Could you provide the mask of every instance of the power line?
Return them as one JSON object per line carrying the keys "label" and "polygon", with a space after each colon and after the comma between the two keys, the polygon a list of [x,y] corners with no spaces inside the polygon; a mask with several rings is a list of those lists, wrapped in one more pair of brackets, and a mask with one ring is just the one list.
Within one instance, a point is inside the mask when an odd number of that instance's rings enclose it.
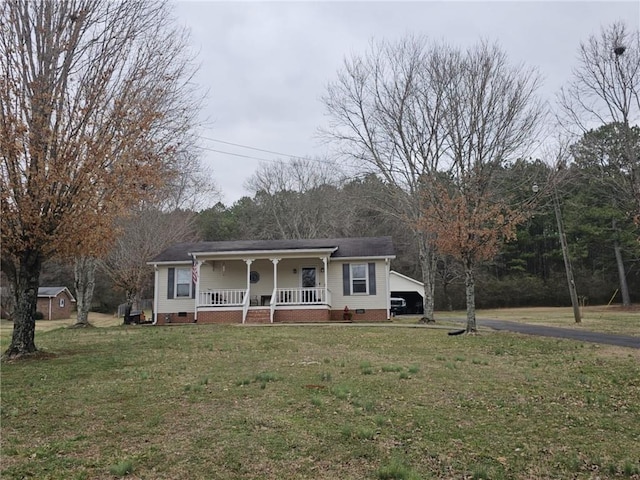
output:
{"label": "power line", "polygon": [[[320,158],[301,157],[263,149],[221,140],[202,136],[200,138],[207,140],[257,151],[285,156],[292,158],[307,160],[309,161],[334,165],[333,161]],[[222,154],[272,163],[281,161],[277,159],[269,159],[220,150],[209,147],[201,146],[195,146],[199,149]],[[367,172],[344,177],[342,181],[347,181],[358,180],[366,178]]]}
{"label": "power line", "polygon": [[283,156],[291,158],[296,158],[310,160],[312,160],[308,158],[284,153],[265,149],[250,146],[237,143],[230,142],[209,137],[201,136],[200,138],[211,141],[224,144],[238,147],[271,154]]}
{"label": "power line", "polygon": [[[314,158],[306,157],[279,152],[241,144],[222,140],[204,136],[200,136],[200,138],[206,140],[246,149],[277,155],[291,159],[296,159],[321,163],[334,164],[329,160],[318,158]],[[270,162],[275,162],[278,160],[260,158],[252,156],[227,152],[210,148],[211,147],[197,147],[202,149],[225,154]]]}
{"label": "power line", "polygon": [[217,153],[244,158],[261,161],[270,162],[275,162],[278,160],[273,159],[269,159],[257,157],[252,156],[219,150],[208,147],[200,146],[195,146],[199,149]]}

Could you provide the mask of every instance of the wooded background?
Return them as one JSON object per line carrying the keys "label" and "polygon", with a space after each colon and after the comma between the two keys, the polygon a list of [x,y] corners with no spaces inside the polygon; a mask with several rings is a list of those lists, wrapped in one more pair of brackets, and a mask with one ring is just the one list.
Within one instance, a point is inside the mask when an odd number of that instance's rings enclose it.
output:
{"label": "wooded background", "polygon": [[[375,195],[383,189],[380,180],[373,176],[342,181],[324,176],[316,179],[318,168],[307,170],[305,182],[292,180],[304,167],[299,163],[280,162],[268,168],[277,179],[289,178],[291,183],[285,188],[271,192],[265,188],[251,197],[244,197],[229,207],[219,203],[212,207],[198,212],[186,210],[157,214],[156,224],[148,228],[157,233],[167,230],[162,223],[177,225],[179,217],[186,238],[208,241],[230,240],[392,235],[397,257],[392,263],[392,269],[416,279],[421,277],[416,244],[409,229],[399,220],[381,212]],[[579,296],[587,305],[621,303],[615,245],[619,243],[632,303],[640,302],[640,248],[638,227],[611,203],[616,199],[607,197],[589,169],[594,166],[580,162],[569,166],[570,174],[559,189],[563,218]],[[538,205],[534,215],[518,228],[516,240],[506,244],[495,258],[481,267],[477,280],[477,308],[532,306],[570,306],[570,301],[556,222],[551,199]],[[464,276],[459,265],[451,257],[439,256],[436,278],[436,309],[465,309]],[[96,277],[93,308],[99,311],[112,313],[126,296],[103,271]],[[42,285],[57,284],[73,285],[73,266],[50,260],[43,268]],[[549,167],[538,161],[523,162],[505,169],[505,177],[521,177],[523,168],[536,171],[540,181],[547,177]],[[121,233],[121,241],[135,250],[134,235],[139,235],[140,223],[132,220],[130,227]],[[152,297],[152,271],[147,265],[141,297]],[[264,172],[259,172],[255,177],[265,179]],[[327,167],[320,160],[318,166]],[[523,197],[531,194],[523,190]]]}

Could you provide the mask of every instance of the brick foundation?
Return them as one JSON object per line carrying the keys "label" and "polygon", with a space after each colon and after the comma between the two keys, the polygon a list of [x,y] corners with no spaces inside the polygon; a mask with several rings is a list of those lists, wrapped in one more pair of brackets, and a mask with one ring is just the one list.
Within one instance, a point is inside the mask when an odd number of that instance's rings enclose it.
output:
{"label": "brick foundation", "polygon": [[303,310],[298,309],[294,310],[275,310],[274,322],[283,323],[312,323],[325,322],[329,321],[329,311],[325,309],[315,309]]}
{"label": "brick foundation", "polygon": [[234,311],[204,311],[198,313],[198,319],[197,323],[208,324],[225,324],[242,323],[242,311],[236,310]]}
{"label": "brick foundation", "polygon": [[[292,309],[290,310],[276,310],[274,313],[274,322],[281,323],[318,323],[332,321],[344,321],[343,316],[343,310],[310,309]],[[198,324],[242,324],[242,310],[231,310],[229,311],[203,311],[198,313]],[[352,317],[350,321],[357,322],[383,322],[388,320],[387,313],[385,309],[367,309],[364,313],[358,314],[351,310]],[[176,313],[167,314],[163,313],[157,314],[157,325],[194,323],[194,316],[193,312],[189,312],[184,316],[180,316]],[[168,314],[170,322],[165,321]],[[247,323],[252,323],[249,318]]]}
{"label": "brick foundation", "polygon": [[156,325],[175,324],[180,324],[193,323],[194,319],[194,314],[191,312],[187,312],[185,316],[179,316],[178,313],[158,313]]}
{"label": "brick foundation", "polygon": [[[352,322],[383,322],[388,320],[387,312],[386,309],[366,309],[365,313],[359,314],[354,310],[350,310]],[[331,321],[345,321],[344,316],[344,310],[331,310]]]}

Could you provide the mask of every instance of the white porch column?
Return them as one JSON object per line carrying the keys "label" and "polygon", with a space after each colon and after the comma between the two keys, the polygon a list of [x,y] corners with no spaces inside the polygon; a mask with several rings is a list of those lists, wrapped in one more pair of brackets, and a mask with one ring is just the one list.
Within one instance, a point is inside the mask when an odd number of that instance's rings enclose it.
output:
{"label": "white porch column", "polygon": [[269,260],[271,260],[273,264],[274,285],[273,290],[275,294],[277,287],[277,266],[279,262],[282,259],[278,258],[273,258]]}
{"label": "white porch column", "polygon": [[325,290],[327,289],[328,281],[328,259],[327,257],[323,257],[322,259],[324,267],[324,282]]}
{"label": "white porch column", "polygon": [[250,284],[250,278],[251,264],[253,263],[254,259],[244,259],[244,260],[247,265],[247,276],[246,274],[247,281],[246,288],[247,290],[247,294],[249,294]]}
{"label": "white porch column", "polygon": [[198,310],[199,302],[200,272],[200,268],[203,262],[195,260],[195,255],[193,258],[192,273],[192,282],[195,283],[195,289],[194,300],[195,304],[194,315],[194,322],[197,322]]}
{"label": "white porch column", "polygon": [[391,295],[390,286],[390,259],[386,257],[385,261],[386,281],[386,296],[387,314],[387,318],[391,318],[390,305],[390,299]]}
{"label": "white porch column", "polygon": [[324,295],[325,303],[328,303],[328,257],[320,257],[323,262],[324,268],[323,266],[324,274]]}
{"label": "white porch column", "polygon": [[159,270],[157,264],[153,264],[154,272],[154,287],[153,310],[153,325],[157,324],[158,309],[159,291]]}

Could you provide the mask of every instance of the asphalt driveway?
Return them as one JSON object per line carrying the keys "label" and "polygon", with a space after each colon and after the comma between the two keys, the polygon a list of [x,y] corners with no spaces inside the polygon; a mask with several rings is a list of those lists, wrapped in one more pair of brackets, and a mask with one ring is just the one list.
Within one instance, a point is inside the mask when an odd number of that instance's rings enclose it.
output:
{"label": "asphalt driveway", "polygon": [[555,327],[540,325],[535,325],[502,320],[483,319],[477,318],[477,325],[491,328],[495,330],[503,330],[531,335],[570,339],[588,342],[612,345],[633,348],[640,348],[640,337],[626,335],[612,334]]}

